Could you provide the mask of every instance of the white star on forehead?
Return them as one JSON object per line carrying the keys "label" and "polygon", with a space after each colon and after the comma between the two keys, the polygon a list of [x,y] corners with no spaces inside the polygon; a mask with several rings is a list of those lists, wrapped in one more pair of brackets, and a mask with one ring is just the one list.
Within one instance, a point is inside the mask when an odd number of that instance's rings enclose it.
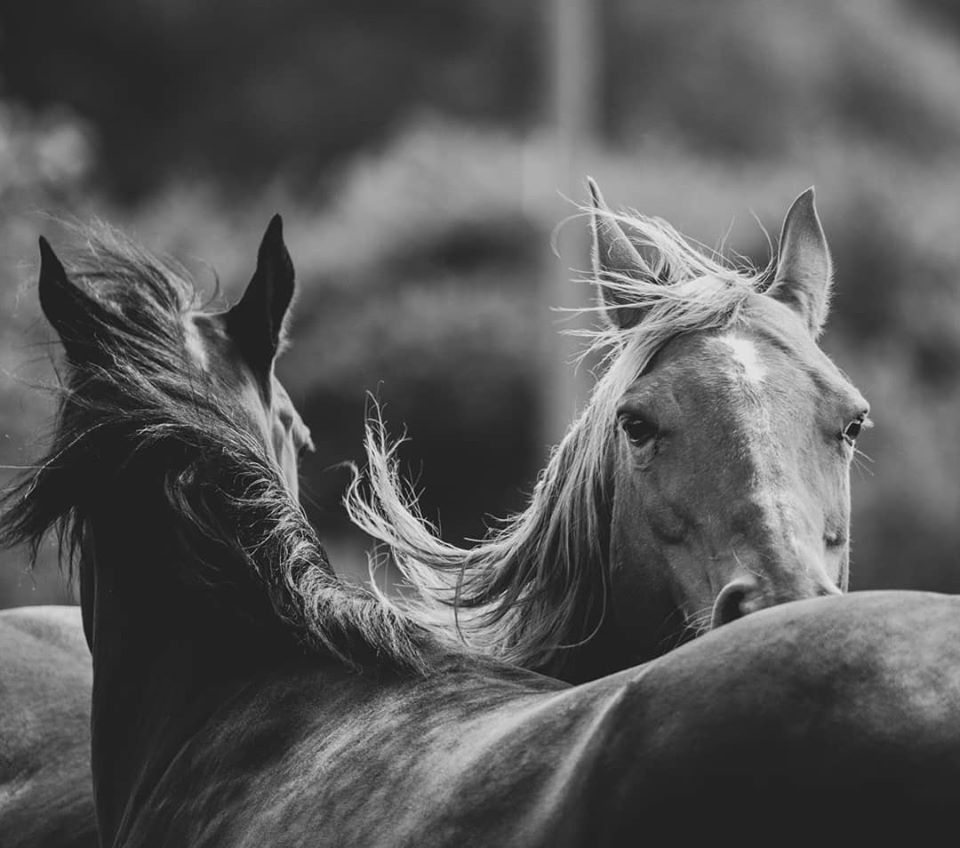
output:
{"label": "white star on forehead", "polygon": [[737,365],[739,377],[745,381],[754,384],[762,382],[766,374],[766,369],[761,361],[755,344],[749,340],[732,334],[721,336],[717,339],[728,348],[734,361]]}

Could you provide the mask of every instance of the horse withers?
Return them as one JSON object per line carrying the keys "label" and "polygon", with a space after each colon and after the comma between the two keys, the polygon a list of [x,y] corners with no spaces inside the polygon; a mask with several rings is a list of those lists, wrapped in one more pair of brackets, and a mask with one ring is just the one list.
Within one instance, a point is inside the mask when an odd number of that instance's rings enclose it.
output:
{"label": "horse withers", "polygon": [[868,403],[816,344],[827,315],[831,276],[831,259],[810,189],[797,197],[784,218],[777,261],[764,272],[735,266],[693,247],[666,223],[642,216],[611,213],[591,181],[594,271],[602,325],[591,334],[591,347],[604,353],[602,373],[584,410],[550,458],[526,510],[468,550],[443,542],[421,518],[398,473],[379,421],[367,430],[368,488],[353,487],[346,502],[355,523],[388,546],[409,587],[396,601],[406,612],[441,633],[456,628],[468,644],[491,655],[573,681],[584,681],[656,657],[687,639],[767,606],[842,592],[848,585],[850,504],[849,473],[858,434],[868,423]]}

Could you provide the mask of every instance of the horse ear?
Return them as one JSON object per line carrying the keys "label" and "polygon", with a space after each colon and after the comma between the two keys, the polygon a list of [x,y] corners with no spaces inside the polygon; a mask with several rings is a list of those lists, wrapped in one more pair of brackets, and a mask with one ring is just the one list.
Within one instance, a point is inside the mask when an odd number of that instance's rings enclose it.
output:
{"label": "horse ear", "polygon": [[797,197],[786,214],[781,232],[777,267],[774,281],[767,293],[790,307],[799,314],[815,338],[820,334],[827,317],[832,278],[832,263],[827,243],[815,206],[812,186]]}
{"label": "horse ear", "polygon": [[104,321],[104,311],[98,303],[69,280],[63,265],[46,239],[42,235],[39,239],[40,267],[38,287],[40,306],[46,318],[58,334],[70,359],[77,362],[95,346],[96,327]]}
{"label": "horse ear", "polygon": [[592,204],[592,232],[593,236],[592,257],[594,277],[599,290],[603,316],[610,325],[622,329],[627,329],[637,324],[643,316],[644,309],[631,300],[624,290],[626,278],[650,284],[659,284],[664,281],[652,271],[653,262],[647,262],[625,233],[606,205],[596,183],[592,178],[588,178]]}
{"label": "horse ear", "polygon": [[264,374],[268,374],[284,334],[284,321],[294,293],[294,268],[283,239],[281,215],[276,215],[271,219],[259,248],[256,270],[241,299],[227,314],[227,329],[252,368]]}

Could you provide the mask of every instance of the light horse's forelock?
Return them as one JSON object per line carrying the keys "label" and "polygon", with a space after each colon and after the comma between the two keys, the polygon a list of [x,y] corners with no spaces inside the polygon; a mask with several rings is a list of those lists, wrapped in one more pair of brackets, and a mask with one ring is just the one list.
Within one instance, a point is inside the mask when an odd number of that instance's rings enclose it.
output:
{"label": "light horse's forelock", "polygon": [[137,457],[160,456],[163,479],[147,481],[142,485],[160,490],[185,538],[182,578],[196,590],[215,593],[245,586],[251,591],[249,611],[273,621],[277,615],[292,636],[308,650],[326,654],[356,670],[377,664],[401,671],[426,671],[424,652],[432,641],[419,626],[366,591],[337,579],[310,523],[287,488],[280,468],[237,410],[218,395],[189,350],[185,319],[201,303],[194,283],[180,267],[151,255],[113,230],[99,227],[83,231],[86,247],[70,269],[70,280],[99,305],[88,318],[96,341],[96,361],[75,362],[59,391],[60,405],[53,443],[47,454],[21,482],[3,495],[0,545],[29,544],[34,562],[42,539],[51,528],[59,534],[62,556],[71,564],[82,557],[89,518],[91,482],[105,479],[104,461],[111,457],[118,469],[135,468]]}
{"label": "light horse's forelock", "polygon": [[602,285],[615,289],[621,309],[641,308],[643,320],[626,330],[609,322],[597,329],[577,332],[586,339],[586,350],[601,354],[600,376],[586,407],[553,452],[540,475],[527,508],[504,522],[474,547],[462,548],[445,542],[419,512],[414,493],[404,484],[377,410],[366,429],[368,467],[365,479],[356,478],[344,499],[351,521],[387,546],[407,586],[397,597],[383,599],[440,636],[449,637],[452,619],[458,635],[469,647],[526,667],[556,672],[564,663],[563,650],[588,642],[606,616],[608,538],[613,480],[610,459],[616,433],[615,410],[622,396],[669,340],[684,333],[727,328],[736,323],[746,298],[764,289],[770,268],[756,269],[743,262],[737,264],[692,245],[666,222],[636,214],[629,216],[601,212],[620,223],[643,255],[657,256],[651,271],[656,284],[625,275],[605,276]]}

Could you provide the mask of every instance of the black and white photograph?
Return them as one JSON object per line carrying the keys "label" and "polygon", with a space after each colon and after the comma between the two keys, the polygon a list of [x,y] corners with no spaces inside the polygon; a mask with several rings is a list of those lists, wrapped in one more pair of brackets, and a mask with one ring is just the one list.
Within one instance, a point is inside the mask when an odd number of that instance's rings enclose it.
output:
{"label": "black and white photograph", "polygon": [[960,819],[960,4],[947,0],[56,0],[0,1],[0,848],[594,848],[681,845],[951,845]]}

